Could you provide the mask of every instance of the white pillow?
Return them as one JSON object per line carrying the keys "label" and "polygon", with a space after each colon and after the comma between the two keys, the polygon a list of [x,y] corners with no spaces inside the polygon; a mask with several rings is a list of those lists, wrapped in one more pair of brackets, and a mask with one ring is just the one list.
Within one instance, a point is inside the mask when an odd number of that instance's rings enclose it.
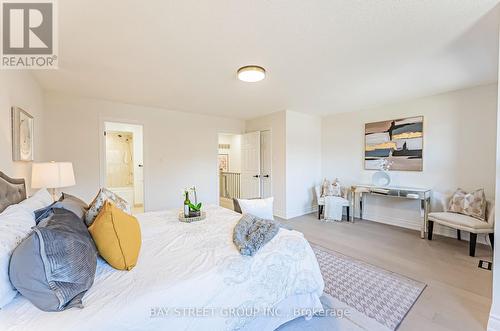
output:
{"label": "white pillow", "polygon": [[33,212],[39,209],[44,208],[48,206],[53,203],[53,201],[52,197],[49,193],[45,188],[38,190],[34,195],[26,199],[19,203],[19,205],[23,206],[23,207],[32,212]]}
{"label": "white pillow", "polygon": [[6,305],[16,296],[17,292],[10,282],[9,275],[9,264],[11,256],[18,244],[30,234],[35,224],[34,214],[28,209],[23,207],[19,204],[11,205],[0,214],[0,309]]}
{"label": "white pillow", "polygon": [[271,198],[261,199],[253,199],[249,200],[245,199],[238,199],[239,204],[242,212],[242,214],[250,214],[260,218],[270,220],[274,220],[273,213],[273,203],[274,199],[272,196]]}

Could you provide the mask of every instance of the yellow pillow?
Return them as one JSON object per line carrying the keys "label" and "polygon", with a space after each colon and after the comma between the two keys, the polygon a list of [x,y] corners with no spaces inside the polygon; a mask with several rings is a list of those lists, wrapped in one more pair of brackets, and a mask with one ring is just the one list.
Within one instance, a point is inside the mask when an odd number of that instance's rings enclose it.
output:
{"label": "yellow pillow", "polygon": [[113,267],[120,270],[130,270],[136,265],[141,245],[141,233],[139,224],[136,218],[126,213],[107,200],[103,207],[93,223],[88,229],[96,245],[100,255]]}

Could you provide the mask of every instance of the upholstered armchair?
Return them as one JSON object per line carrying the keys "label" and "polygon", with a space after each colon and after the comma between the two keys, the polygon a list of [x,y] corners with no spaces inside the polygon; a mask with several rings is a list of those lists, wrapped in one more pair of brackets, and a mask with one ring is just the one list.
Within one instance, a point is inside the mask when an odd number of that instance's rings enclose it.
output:
{"label": "upholstered armchair", "polygon": [[[318,205],[318,219],[321,219],[323,212],[325,203],[325,199],[322,195],[322,185],[318,185],[316,186],[315,187],[315,192]],[[345,187],[341,187],[341,197],[346,201],[343,201],[343,207],[346,207],[346,212],[348,222],[350,219],[350,203],[348,197],[348,191]]]}
{"label": "upholstered armchair", "polygon": [[461,241],[461,236],[460,231],[466,231],[470,233],[469,254],[471,257],[475,256],[475,250],[477,238],[477,234],[488,234],[492,250],[494,246],[494,204],[490,201],[487,202],[486,216],[486,222],[480,220],[469,216],[456,213],[448,212],[447,211],[451,195],[442,195],[438,200],[441,211],[428,213],[428,240],[432,240],[434,222],[436,223],[453,228],[457,230],[457,239]]}

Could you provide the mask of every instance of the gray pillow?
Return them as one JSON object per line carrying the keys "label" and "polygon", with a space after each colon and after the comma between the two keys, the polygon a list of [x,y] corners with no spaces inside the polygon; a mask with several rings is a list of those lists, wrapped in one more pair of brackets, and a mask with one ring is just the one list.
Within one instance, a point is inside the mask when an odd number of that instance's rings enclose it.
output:
{"label": "gray pillow", "polygon": [[39,209],[34,212],[36,224],[39,224],[42,220],[47,218],[52,213],[54,208],[61,208],[72,212],[79,217],[82,221],[86,211],[85,206],[78,202],[70,199],[64,200],[59,200],[44,208]]}
{"label": "gray pillow", "polygon": [[63,208],[71,211],[81,218],[83,218],[85,214],[88,210],[89,209],[89,205],[82,200],[72,195],[63,192],[60,199],[58,200],[63,204],[59,205]]}
{"label": "gray pillow", "polygon": [[83,220],[72,212],[61,208],[53,208],[49,216],[43,220],[34,228],[34,232],[15,249],[12,255],[9,268],[9,276],[12,284],[19,292],[41,310],[46,311],[60,311],[77,306],[82,307],[82,299],[87,290],[92,286],[96,270],[97,258],[97,251]]}

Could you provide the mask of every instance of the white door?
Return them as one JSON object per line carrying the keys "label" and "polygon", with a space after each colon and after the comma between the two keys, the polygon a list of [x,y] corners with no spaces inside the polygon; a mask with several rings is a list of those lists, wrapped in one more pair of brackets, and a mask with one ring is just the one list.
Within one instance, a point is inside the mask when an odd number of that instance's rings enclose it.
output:
{"label": "white door", "polygon": [[271,131],[261,131],[261,172],[262,188],[261,197],[264,198],[272,197],[272,179],[271,181],[272,173],[272,144],[271,146],[272,140]]}
{"label": "white door", "polygon": [[241,184],[241,198],[246,199],[261,197],[261,187],[260,183],[261,165],[260,141],[261,139],[260,132],[250,132],[252,133],[243,134],[241,140],[241,176],[240,180]]}

